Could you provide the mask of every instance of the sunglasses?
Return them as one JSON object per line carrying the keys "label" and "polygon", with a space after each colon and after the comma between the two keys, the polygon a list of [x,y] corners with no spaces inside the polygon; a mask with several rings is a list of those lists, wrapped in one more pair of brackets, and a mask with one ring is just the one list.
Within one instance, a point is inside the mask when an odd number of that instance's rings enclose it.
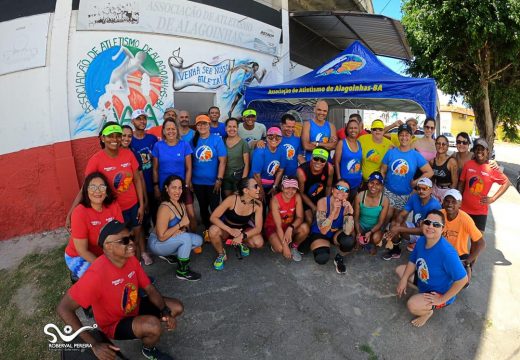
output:
{"label": "sunglasses", "polygon": [[104,192],[107,190],[107,186],[105,185],[89,185],[87,188],[89,192],[97,192],[95,191]]}
{"label": "sunglasses", "polygon": [[126,236],[116,241],[105,242],[108,244],[111,243],[115,243],[125,245],[125,246],[129,244],[131,242],[129,241],[134,241],[134,238],[131,234],[130,236]]}
{"label": "sunglasses", "polygon": [[429,187],[425,187],[417,186],[416,189],[418,191],[426,191],[430,189]]}
{"label": "sunglasses", "polygon": [[433,126],[424,126],[424,129],[433,130],[436,128]]}
{"label": "sunglasses", "polygon": [[377,128],[372,128],[371,131],[373,132],[378,131],[382,131],[385,129]]}
{"label": "sunglasses", "polygon": [[267,138],[269,140],[281,140],[282,137],[278,135],[268,135]]}
{"label": "sunglasses", "polygon": [[335,188],[340,191],[346,193],[350,192],[349,191],[349,188],[341,185],[336,185],[336,187]]}
{"label": "sunglasses", "polygon": [[456,144],[462,145],[460,144],[464,145],[468,145],[469,143],[468,141],[458,140],[457,139]]}
{"label": "sunglasses", "polygon": [[313,159],[315,162],[326,163],[327,160],[324,159],[319,157],[313,157]]}
{"label": "sunglasses", "polygon": [[427,219],[426,218],[423,222],[424,225],[428,226],[432,225],[435,228],[440,228],[444,226],[445,225],[440,222],[434,221]]}
{"label": "sunglasses", "polygon": [[436,143],[437,146],[446,146],[449,144],[447,143]]}
{"label": "sunglasses", "polygon": [[253,186],[254,189],[258,189],[259,187],[259,185],[255,183]]}

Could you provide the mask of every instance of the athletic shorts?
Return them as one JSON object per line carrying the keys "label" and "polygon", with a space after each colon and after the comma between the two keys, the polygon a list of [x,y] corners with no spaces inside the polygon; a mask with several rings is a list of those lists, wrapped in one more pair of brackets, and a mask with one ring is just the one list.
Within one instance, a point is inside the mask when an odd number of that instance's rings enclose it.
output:
{"label": "athletic shorts", "polygon": [[123,211],[122,212],[123,217],[126,224],[132,228],[140,226],[137,217],[139,207],[139,203],[136,203],[135,205],[130,208]]}
{"label": "athletic shorts", "polygon": [[[271,235],[276,233],[276,225],[265,225],[264,223],[264,227],[263,231],[265,240],[267,240],[268,241]],[[284,233],[288,227],[289,224],[282,224],[282,229]]]}
{"label": "athletic shorts", "polygon": [[[422,235],[411,235],[410,233],[409,238],[409,244],[416,243],[419,238]],[[418,227],[412,222],[408,222],[408,221],[404,223],[408,229],[413,229]]]}
{"label": "athletic shorts", "polygon": [[410,196],[410,194],[403,195],[399,195],[392,192],[385,188],[384,191],[384,195],[389,198],[390,206],[398,210],[403,210]]}
{"label": "athletic shorts", "polygon": [[80,256],[72,257],[65,253],[64,258],[65,256],[65,261],[67,266],[73,275],[74,277],[78,279],[82,277],[91,264],[86,260]]}
{"label": "athletic shorts", "polygon": [[315,241],[320,240],[328,240],[332,245],[333,241],[333,236],[329,238],[329,237],[320,233],[321,234],[315,233],[311,233],[308,238],[309,244],[311,244]]}
{"label": "athletic shorts", "polygon": [[[132,324],[135,316],[131,317],[126,317],[119,321],[116,327],[114,334],[114,340],[126,340],[137,339],[132,329]],[[140,299],[139,311],[138,315],[150,315],[158,317],[156,318],[161,318],[161,311],[152,303],[148,297],[144,297]]]}
{"label": "athletic shorts", "polygon": [[468,214],[473,220],[477,228],[482,232],[484,232],[486,227],[487,219],[487,215],[476,215]]}

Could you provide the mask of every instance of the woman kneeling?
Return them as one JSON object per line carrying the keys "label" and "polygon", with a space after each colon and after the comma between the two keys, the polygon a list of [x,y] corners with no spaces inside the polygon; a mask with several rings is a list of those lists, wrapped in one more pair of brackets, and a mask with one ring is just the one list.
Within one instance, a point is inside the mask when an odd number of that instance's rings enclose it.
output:
{"label": "woman kneeling", "polygon": [[209,230],[209,237],[211,242],[217,253],[217,257],[213,265],[216,270],[222,270],[224,267],[224,262],[227,258],[223,245],[224,241],[228,241],[235,246],[239,246],[242,257],[249,256],[249,247],[254,248],[261,248],[264,242],[261,233],[263,221],[262,216],[262,203],[258,200],[260,191],[259,186],[254,179],[242,178],[237,185],[237,193],[229,196],[215,209],[211,215],[210,220],[212,224]]}
{"label": "woman kneeling", "polygon": [[302,257],[298,250],[298,246],[306,239],[309,233],[309,226],[304,221],[303,202],[298,190],[298,181],[294,178],[287,178],[282,181],[282,191],[274,196],[270,202],[270,209],[264,227],[264,235],[271,245],[272,252],[281,253],[287,259],[292,259],[295,261],[301,261]]}
{"label": "woman kneeling", "polygon": [[150,234],[149,241],[149,248],[155,254],[171,263],[175,262],[179,263],[176,272],[176,277],[183,280],[196,281],[202,278],[200,274],[190,270],[190,254],[192,249],[201,246],[203,241],[200,235],[188,232],[190,222],[187,214],[186,207],[182,200],[182,194],[185,188],[183,179],[176,175],[171,175],[165,180],[161,194],[162,203],[160,204],[157,215],[157,221],[155,231]]}
{"label": "woman kneeling", "polygon": [[353,234],[354,228],[353,213],[353,209],[351,205],[348,201],[349,185],[347,181],[339,179],[333,188],[331,196],[320,199],[317,204],[316,218],[311,227],[310,243],[310,248],[313,252],[315,261],[319,264],[323,265],[327,263],[330,257],[330,247],[332,243],[338,247],[338,252],[335,257],[334,262],[336,267],[336,271],[340,274],[344,274],[346,270],[343,257],[355,247],[355,240]]}

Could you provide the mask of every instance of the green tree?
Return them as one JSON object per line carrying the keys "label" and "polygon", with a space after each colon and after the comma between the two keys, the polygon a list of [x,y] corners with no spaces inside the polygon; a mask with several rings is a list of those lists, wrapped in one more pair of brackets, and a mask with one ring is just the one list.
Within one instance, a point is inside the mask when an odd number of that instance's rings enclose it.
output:
{"label": "green tree", "polygon": [[520,66],[519,62],[520,46],[520,0],[405,0],[403,4],[403,16],[402,20],[414,57],[408,64],[410,73],[415,76],[429,76],[435,78],[440,89],[445,93],[463,96],[465,101],[472,106],[476,116],[476,121],[479,132],[492,145],[496,126],[499,120],[505,121],[520,116]]}

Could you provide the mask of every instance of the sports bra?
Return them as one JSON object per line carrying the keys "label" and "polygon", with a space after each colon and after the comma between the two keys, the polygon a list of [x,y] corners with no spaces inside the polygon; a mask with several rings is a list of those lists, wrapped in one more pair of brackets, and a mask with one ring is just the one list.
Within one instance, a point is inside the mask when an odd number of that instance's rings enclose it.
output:
{"label": "sports bra", "polygon": [[235,195],[235,200],[234,205],[232,209],[228,209],[224,212],[223,217],[223,221],[230,225],[245,227],[250,221],[255,212],[255,202],[253,199],[253,210],[251,214],[247,215],[241,215],[237,214],[235,210],[236,206],[237,200],[239,197],[239,195]]}

